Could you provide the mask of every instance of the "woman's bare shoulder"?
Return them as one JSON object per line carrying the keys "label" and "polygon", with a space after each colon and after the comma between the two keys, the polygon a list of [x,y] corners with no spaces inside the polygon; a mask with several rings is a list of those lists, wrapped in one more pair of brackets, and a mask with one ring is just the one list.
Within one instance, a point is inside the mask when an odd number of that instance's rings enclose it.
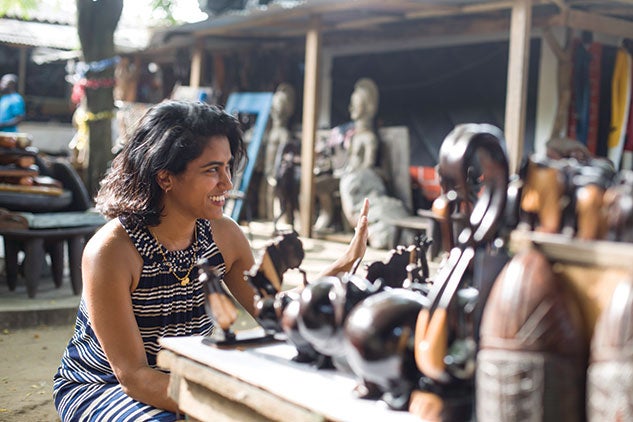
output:
{"label": "woman's bare shoulder", "polygon": [[250,250],[250,245],[244,233],[239,225],[233,220],[227,216],[223,216],[222,218],[212,220],[210,223],[214,241],[218,246],[225,260],[227,264],[241,254],[244,249]]}
{"label": "woman's bare shoulder", "polygon": [[135,249],[128,234],[125,229],[117,219],[113,219],[108,222],[98,230],[92,238],[88,242],[84,250],[84,256],[91,256],[94,258],[101,256],[105,256],[109,257],[126,255]]}

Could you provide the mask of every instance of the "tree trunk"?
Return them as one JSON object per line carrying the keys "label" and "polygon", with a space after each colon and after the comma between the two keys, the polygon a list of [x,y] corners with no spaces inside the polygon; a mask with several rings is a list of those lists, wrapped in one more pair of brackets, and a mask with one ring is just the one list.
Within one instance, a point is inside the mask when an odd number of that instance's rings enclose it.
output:
{"label": "tree trunk", "polygon": [[[77,26],[84,60],[87,64],[115,57],[114,33],[121,15],[124,0],[76,0],[77,8]],[[86,177],[87,188],[91,195],[95,195],[98,189],[100,181],[104,175],[112,158],[112,132],[111,123],[113,116],[114,103],[113,98],[113,87],[105,87],[97,89],[85,88],[86,106],[89,118],[88,122],[89,132],[89,152],[88,171]],[[90,69],[84,76],[88,79],[107,79],[114,78],[114,64],[103,69]]]}

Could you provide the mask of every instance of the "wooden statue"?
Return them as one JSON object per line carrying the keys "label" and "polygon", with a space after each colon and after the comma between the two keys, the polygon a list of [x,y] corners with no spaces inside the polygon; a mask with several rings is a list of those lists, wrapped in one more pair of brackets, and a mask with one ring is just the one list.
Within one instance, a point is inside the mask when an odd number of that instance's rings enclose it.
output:
{"label": "wooden statue", "polygon": [[497,275],[481,273],[482,279],[475,283],[472,265],[477,254],[488,253],[490,245],[497,235],[506,204],[509,168],[503,147],[503,136],[499,129],[488,125],[469,124],[457,126],[445,139],[440,150],[439,171],[443,190],[448,200],[445,208],[454,207],[445,211],[447,221],[455,213],[462,213],[463,226],[456,239],[456,246],[451,250],[447,260],[433,280],[427,297],[429,304],[420,310],[415,327],[415,358],[416,366],[424,376],[427,383],[412,393],[408,410],[426,420],[468,420],[473,412],[473,380],[475,371],[476,331],[474,316],[477,302],[485,303],[485,299],[472,285],[486,286]]}

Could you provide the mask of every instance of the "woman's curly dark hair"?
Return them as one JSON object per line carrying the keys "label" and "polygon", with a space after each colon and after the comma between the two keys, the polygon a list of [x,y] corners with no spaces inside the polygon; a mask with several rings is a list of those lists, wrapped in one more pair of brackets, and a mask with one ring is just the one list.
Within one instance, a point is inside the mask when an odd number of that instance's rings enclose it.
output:
{"label": "woman's curly dark hair", "polygon": [[135,219],[141,224],[153,226],[160,223],[162,211],[161,205],[163,192],[155,179],[160,170],[167,170],[176,175],[182,173],[189,162],[200,156],[210,137],[224,134],[228,139],[233,160],[231,170],[234,175],[246,159],[246,151],[238,119],[217,107],[199,102],[167,101],[151,107],[140,121],[136,129],[121,151],[114,159],[111,167],[101,184],[96,200],[96,209],[108,218],[122,217]]}

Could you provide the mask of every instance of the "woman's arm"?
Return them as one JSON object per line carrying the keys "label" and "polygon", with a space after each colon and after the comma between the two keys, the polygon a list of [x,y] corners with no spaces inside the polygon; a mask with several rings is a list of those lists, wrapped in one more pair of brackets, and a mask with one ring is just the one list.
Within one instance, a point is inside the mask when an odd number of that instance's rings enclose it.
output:
{"label": "woman's arm", "polygon": [[132,309],[131,294],[134,284],[139,279],[143,261],[117,220],[113,220],[101,229],[87,244],[82,259],[82,271],[86,303],[92,326],[112,368],[125,393],[134,399],[152,406],[174,412],[178,411],[177,404],[167,396],[169,376],[148,366],[146,355],[142,340]]}
{"label": "woman's arm", "polygon": [[345,253],[339,258],[321,272],[318,276],[336,276],[337,274],[350,271],[357,260],[362,259],[366,251],[368,236],[368,221],[367,216],[369,209],[369,200],[365,197],[355,229],[354,235]]}
{"label": "woman's arm", "polygon": [[213,238],[219,249],[224,259],[226,266],[226,272],[224,276],[224,281],[231,292],[241,305],[253,316],[254,311],[254,297],[255,291],[252,287],[246,280],[244,276],[244,272],[249,271],[255,263],[255,260],[248,240],[239,226],[234,221],[227,217],[211,221]]}

